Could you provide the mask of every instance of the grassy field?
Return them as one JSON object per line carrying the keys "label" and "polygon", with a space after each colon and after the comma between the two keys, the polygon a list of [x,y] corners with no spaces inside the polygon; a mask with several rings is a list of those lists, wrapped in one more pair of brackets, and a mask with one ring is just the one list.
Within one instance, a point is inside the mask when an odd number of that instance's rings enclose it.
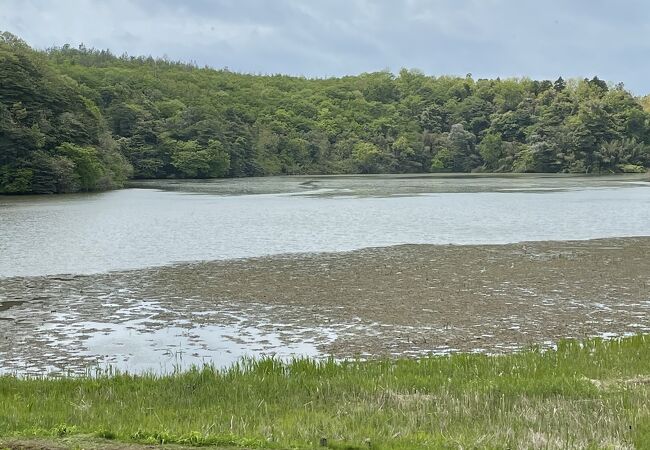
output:
{"label": "grassy field", "polygon": [[447,357],[339,363],[301,360],[286,364],[272,360],[245,362],[226,371],[205,368],[168,376],[114,374],[95,377],[52,379],[20,379],[10,376],[0,377],[0,447],[31,447],[130,448],[135,444],[261,448],[318,448],[325,437],[330,448],[482,448],[597,449],[650,448],[650,336],[637,336],[612,341],[560,342],[557,351],[540,352],[534,349],[516,354],[495,356],[461,354]]}

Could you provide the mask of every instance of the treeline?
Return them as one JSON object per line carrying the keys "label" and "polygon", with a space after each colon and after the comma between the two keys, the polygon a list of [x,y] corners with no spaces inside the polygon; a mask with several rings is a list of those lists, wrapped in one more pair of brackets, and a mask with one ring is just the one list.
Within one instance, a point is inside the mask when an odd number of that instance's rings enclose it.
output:
{"label": "treeline", "polygon": [[0,193],[44,193],[117,188],[132,174],[131,166],[121,153],[100,110],[76,81],[58,71],[44,55],[33,51],[24,42],[5,32],[0,37]]}
{"label": "treeline", "polygon": [[527,79],[494,80],[451,77],[430,77],[413,70],[402,70],[398,76],[385,72],[326,79],[307,79],[298,77],[246,75],[152,58],[118,57],[107,51],[65,46],[38,53],[7,32],[0,41],[0,192],[62,192],[117,187],[128,178],[189,178],[321,173],[496,172],[547,172],[602,173],[645,170],[650,164],[650,113],[621,85],[611,86],[599,79],[539,81]]}

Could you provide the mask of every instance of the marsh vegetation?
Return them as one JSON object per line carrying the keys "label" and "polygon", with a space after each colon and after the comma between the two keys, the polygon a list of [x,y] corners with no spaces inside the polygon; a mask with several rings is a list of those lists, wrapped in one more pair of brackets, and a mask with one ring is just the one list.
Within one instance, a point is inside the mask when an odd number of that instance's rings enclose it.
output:
{"label": "marsh vegetation", "polygon": [[0,432],[4,446],[28,437],[49,437],[59,444],[79,442],[68,438],[80,435],[133,443],[256,448],[316,448],[324,436],[330,448],[362,449],[367,448],[538,448],[553,449],[576,448],[620,449],[643,448],[650,439],[650,419],[647,408],[650,397],[650,343],[647,337],[639,336],[616,340],[561,341],[556,351],[533,350],[501,356],[461,355],[363,362],[347,362],[296,360],[284,364],[276,360],[244,361],[224,371],[206,367],[168,376],[116,374],[62,379],[20,379],[0,376]]}

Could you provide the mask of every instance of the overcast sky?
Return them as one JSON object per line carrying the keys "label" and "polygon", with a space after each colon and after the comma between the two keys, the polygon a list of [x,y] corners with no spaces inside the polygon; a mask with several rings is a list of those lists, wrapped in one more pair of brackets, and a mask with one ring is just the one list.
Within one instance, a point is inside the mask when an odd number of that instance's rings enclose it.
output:
{"label": "overcast sky", "polygon": [[650,1],[644,0],[259,0],[0,0],[0,30],[10,31],[37,48],[84,43],[87,47],[107,48],[118,54],[151,55],[251,73],[283,73],[316,77],[350,74],[387,69],[396,72],[402,67],[417,68],[430,75],[463,75],[471,72],[475,78],[525,76],[544,78],[597,76],[612,82],[622,82],[636,94],[650,93]]}

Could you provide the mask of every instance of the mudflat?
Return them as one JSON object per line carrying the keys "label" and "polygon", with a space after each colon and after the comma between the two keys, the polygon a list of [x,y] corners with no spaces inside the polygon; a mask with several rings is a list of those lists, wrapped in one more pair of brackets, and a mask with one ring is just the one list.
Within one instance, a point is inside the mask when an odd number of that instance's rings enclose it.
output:
{"label": "mudflat", "polygon": [[[82,276],[21,277],[0,279],[0,325],[0,353],[5,371],[31,372],[84,369],[96,362],[115,364],[149,350],[169,356],[175,349],[175,336],[184,337],[181,355],[201,357],[203,361],[223,365],[219,355],[229,353],[238,356],[237,348],[260,354],[350,357],[416,356],[460,351],[502,353],[533,345],[549,347],[562,338],[609,337],[650,331],[650,237],[637,237],[579,241],[533,242],[503,245],[403,245],[337,253],[302,254],[174,265],[147,269]],[[171,339],[147,338],[151,333],[165,333],[170,329],[177,330]],[[228,345],[216,345],[214,340],[227,341]]]}

